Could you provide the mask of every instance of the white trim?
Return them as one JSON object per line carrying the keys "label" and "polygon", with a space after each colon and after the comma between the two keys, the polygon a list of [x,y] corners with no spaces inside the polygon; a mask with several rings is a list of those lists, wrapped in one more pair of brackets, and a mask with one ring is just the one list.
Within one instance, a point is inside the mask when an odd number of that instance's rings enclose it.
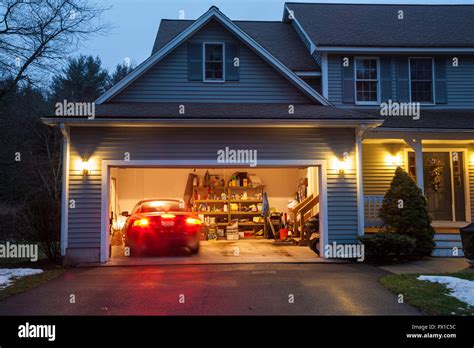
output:
{"label": "white trim", "polygon": [[[367,56],[357,56],[355,57],[354,58],[354,69],[354,97],[355,105],[367,106],[368,105],[380,105],[381,96],[380,75],[380,61],[379,57]],[[360,60],[368,59],[366,60],[376,60],[377,80],[377,101],[358,101],[357,98],[357,62],[358,58]],[[367,81],[365,80],[360,80],[363,81]]]}
{"label": "white trim", "polygon": [[68,216],[69,194],[69,179],[70,157],[70,143],[69,128],[62,124],[61,123],[60,128],[63,135],[62,150],[62,182],[61,205],[61,219],[60,246],[61,256],[65,256],[66,254],[68,243]]}
{"label": "white trim", "polygon": [[425,102],[423,103],[415,101],[415,103],[420,103],[421,106],[431,106],[436,105],[435,88],[435,71],[434,58],[432,57],[408,57],[408,73],[409,93],[410,103],[413,103],[412,98],[412,93],[411,86],[412,82],[411,77],[411,60],[414,59],[431,59],[432,63],[432,102]]}
{"label": "white trim", "polygon": [[[295,23],[299,30],[310,44],[310,47],[308,47],[309,50],[311,55],[313,54],[316,49],[316,45],[315,44],[311,39],[310,37],[306,32],[301,24],[300,24],[295,15],[294,17],[293,15],[293,19],[285,18]],[[289,11],[292,11],[294,15],[294,11],[289,9],[287,4],[285,4],[285,9],[289,16]],[[303,43],[305,42],[302,39]],[[299,34],[297,30],[298,36]]]}
{"label": "white trim", "polygon": [[[432,152],[445,152],[449,154],[450,160],[450,170],[452,175],[452,152],[459,152],[463,153],[463,168],[464,194],[465,216],[465,221],[469,223],[471,222],[471,206],[470,193],[469,170],[469,149],[466,147],[432,147],[428,146],[423,148],[423,153]],[[404,148],[404,152],[405,170],[408,171],[408,153],[413,152],[413,148]],[[452,209],[455,210],[454,191],[453,193],[454,188],[453,183],[454,178],[451,174],[452,201]],[[461,221],[455,221],[455,211],[453,211],[453,222],[463,222]]]}
{"label": "white trim", "polygon": [[97,119],[89,120],[86,118],[64,118],[60,119],[54,118],[42,118],[43,123],[52,126],[63,123],[73,126],[96,127],[100,126],[109,127],[140,127],[144,126],[155,127],[203,127],[207,128],[224,127],[235,127],[239,128],[256,127],[270,128],[287,127],[294,128],[317,127],[347,127],[352,128],[359,124],[364,124],[368,126],[375,127],[380,126],[384,121],[380,119],[338,119],[334,120],[324,119],[319,120],[317,119],[253,119],[248,118],[244,119],[180,119],[147,119],[117,118]]}
{"label": "white trim", "polygon": [[217,9],[214,5],[185,30],[183,31],[162,48],[153,54],[123,79],[94,101],[97,104],[101,104],[107,101],[116,95],[162,59],[204,25],[213,18],[217,20],[226,28],[248,45],[259,55],[304,93],[314,100],[326,106],[332,104],[314,90],[292,71],[272,55],[268,51]]}
{"label": "white trim", "polygon": [[[232,167],[232,165],[219,163],[211,160],[132,160],[128,161],[122,160],[102,160],[101,187],[101,231],[100,254],[100,262],[104,263],[108,261],[110,257],[109,248],[110,243],[109,224],[109,209],[110,167],[132,167],[155,168],[165,167],[172,168],[221,167]],[[316,167],[320,168],[319,185],[320,227],[320,250],[325,250],[324,248],[328,243],[328,225],[327,221],[328,217],[327,202],[327,160],[259,160],[258,167],[273,167],[277,168],[286,167],[297,167],[301,166]]]}
{"label": "white trim", "polygon": [[[224,83],[226,80],[225,68],[226,62],[225,51],[226,53],[225,46],[225,42],[219,41],[206,41],[202,43],[202,64],[203,82],[210,83]],[[222,47],[222,67],[223,75],[221,80],[207,80],[205,75],[206,71],[205,69],[206,63],[206,45],[221,45]]]}
{"label": "white trim", "polygon": [[437,47],[379,47],[353,46],[326,46],[322,45],[320,46],[316,46],[316,51],[322,52],[341,53],[345,53],[349,52],[356,53],[389,53],[444,53],[448,54],[463,53],[474,53],[474,48],[464,47],[465,48],[455,47],[445,47],[441,48]]}
{"label": "white trim", "polygon": [[295,74],[300,77],[318,77],[322,76],[322,73],[318,71],[294,71]]}
{"label": "white trim", "polygon": [[321,58],[321,59],[322,80],[321,81],[322,85],[322,89],[323,97],[324,97],[329,100],[329,86],[328,65],[328,57],[327,53],[322,53]]}
{"label": "white trim", "polygon": [[356,129],[355,135],[355,139],[356,147],[355,146],[356,154],[356,170],[357,192],[358,220],[358,236],[364,236],[365,232],[365,209],[364,200],[363,177],[363,162],[362,153],[363,149],[362,144],[362,138],[365,131],[365,127],[361,127]]}

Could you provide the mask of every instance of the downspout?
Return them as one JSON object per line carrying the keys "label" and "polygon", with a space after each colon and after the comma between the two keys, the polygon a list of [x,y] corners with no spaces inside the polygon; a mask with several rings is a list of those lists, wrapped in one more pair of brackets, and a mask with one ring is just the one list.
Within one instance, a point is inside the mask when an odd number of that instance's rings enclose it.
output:
{"label": "downspout", "polygon": [[69,184],[69,175],[70,142],[69,129],[63,124],[65,123],[60,123],[59,127],[61,132],[63,136],[62,149],[62,184],[61,207],[61,225],[60,244],[61,256],[65,256],[66,254],[68,242],[68,218]]}
{"label": "downspout", "polygon": [[363,174],[362,151],[362,139],[366,129],[366,125],[362,125],[356,128],[355,140],[356,144],[356,169],[357,191],[357,196],[358,234],[359,237],[364,236],[365,232],[364,210],[365,210],[363,186]]}

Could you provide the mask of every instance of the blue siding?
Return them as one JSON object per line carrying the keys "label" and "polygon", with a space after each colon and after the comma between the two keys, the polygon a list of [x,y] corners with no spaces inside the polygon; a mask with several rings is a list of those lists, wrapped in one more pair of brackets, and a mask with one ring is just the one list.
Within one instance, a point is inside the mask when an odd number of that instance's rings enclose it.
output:
{"label": "blue siding", "polygon": [[[452,57],[450,55],[446,60],[447,99],[447,104],[434,105],[433,108],[470,108],[474,107],[474,56],[459,56],[459,67],[453,67],[451,61]],[[330,55],[328,59],[328,84],[329,100],[336,105],[349,105],[342,103],[342,73],[341,60],[343,56],[335,55]],[[397,81],[397,68],[396,57],[393,57],[391,69],[392,73],[392,100],[398,100]],[[361,106],[361,108],[367,108],[367,106]],[[353,103],[352,107],[356,107]]]}
{"label": "blue siding", "polygon": [[452,57],[449,57],[446,62],[447,95],[448,99],[448,105],[454,107],[467,107],[471,108],[474,107],[474,56],[458,56],[459,60],[459,67],[452,67]]}
{"label": "blue siding", "polygon": [[224,83],[207,83],[199,81],[188,81],[187,45],[185,43],[178,47],[166,57],[114,98],[111,102],[197,102],[240,103],[244,102],[253,103],[307,103],[311,100],[299,90],[249,48],[245,46],[217,22],[211,21],[188,40],[195,42],[212,41],[219,41],[236,43],[240,44],[240,81],[228,81]]}
{"label": "blue siding", "polygon": [[[258,160],[327,160],[328,229],[330,242],[355,242],[357,235],[357,196],[355,162],[342,177],[334,166],[334,156],[347,152],[354,163],[354,129],[336,128],[248,128],[241,129],[217,128],[200,129],[184,128],[127,128],[115,127],[105,128],[86,127],[71,129],[71,166],[69,176],[69,196],[76,201],[76,209],[69,209],[69,222],[68,249],[83,248],[98,249],[100,244],[101,178],[101,160],[123,160],[124,152],[129,152],[132,160],[161,160],[165,159],[196,160],[216,160],[216,151],[226,146],[237,149],[251,148],[258,150]],[[85,183],[79,169],[73,166],[79,158],[89,158],[95,166]]]}

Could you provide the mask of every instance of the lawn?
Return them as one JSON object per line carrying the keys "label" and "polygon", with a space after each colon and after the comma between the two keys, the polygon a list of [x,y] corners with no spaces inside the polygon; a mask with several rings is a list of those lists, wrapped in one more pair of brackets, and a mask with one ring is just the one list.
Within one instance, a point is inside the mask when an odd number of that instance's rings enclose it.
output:
{"label": "lawn", "polygon": [[[416,279],[422,274],[402,274],[398,275],[391,275],[381,278],[381,283],[386,287],[396,294],[403,294],[405,301],[418,308],[424,313],[434,315],[474,315],[474,308],[465,303],[460,301],[454,297],[449,296],[450,291],[442,284],[423,281]],[[462,272],[460,273],[430,274],[428,275],[449,276],[474,281],[474,273],[470,272]]]}
{"label": "lawn", "polygon": [[[65,270],[65,268],[54,265],[48,263],[42,262],[44,267],[37,267],[43,269],[42,273],[34,275],[26,276],[14,279],[11,285],[3,289],[0,289],[0,301],[1,301],[10,296],[22,293],[49,281],[61,275]],[[2,268],[31,268],[31,264],[10,263],[12,264],[1,264]]]}

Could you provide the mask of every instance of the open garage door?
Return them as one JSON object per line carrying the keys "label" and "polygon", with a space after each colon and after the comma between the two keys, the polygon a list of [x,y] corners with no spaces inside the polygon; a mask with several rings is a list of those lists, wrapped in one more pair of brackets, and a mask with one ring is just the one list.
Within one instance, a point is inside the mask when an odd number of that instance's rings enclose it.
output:
{"label": "open garage door", "polygon": [[[138,166],[110,166],[108,178],[109,183],[108,202],[108,246],[110,262],[119,264],[128,263],[194,263],[313,262],[319,257],[309,246],[318,247],[317,242],[321,240],[324,227],[322,210],[320,166],[296,166],[256,168],[242,167],[195,167],[191,168]],[[187,226],[180,223],[192,218],[199,227],[196,231],[200,246],[197,254],[187,242],[166,243],[165,234],[185,234]],[[164,248],[151,248],[152,242],[147,238],[145,252],[136,252],[137,247],[129,241],[133,233],[151,236],[162,241]],[[174,202],[178,205],[170,210],[161,207],[164,202]],[[164,221],[172,216],[177,222]],[[141,229],[139,219],[146,225]],[[160,206],[151,209],[150,205]]]}

